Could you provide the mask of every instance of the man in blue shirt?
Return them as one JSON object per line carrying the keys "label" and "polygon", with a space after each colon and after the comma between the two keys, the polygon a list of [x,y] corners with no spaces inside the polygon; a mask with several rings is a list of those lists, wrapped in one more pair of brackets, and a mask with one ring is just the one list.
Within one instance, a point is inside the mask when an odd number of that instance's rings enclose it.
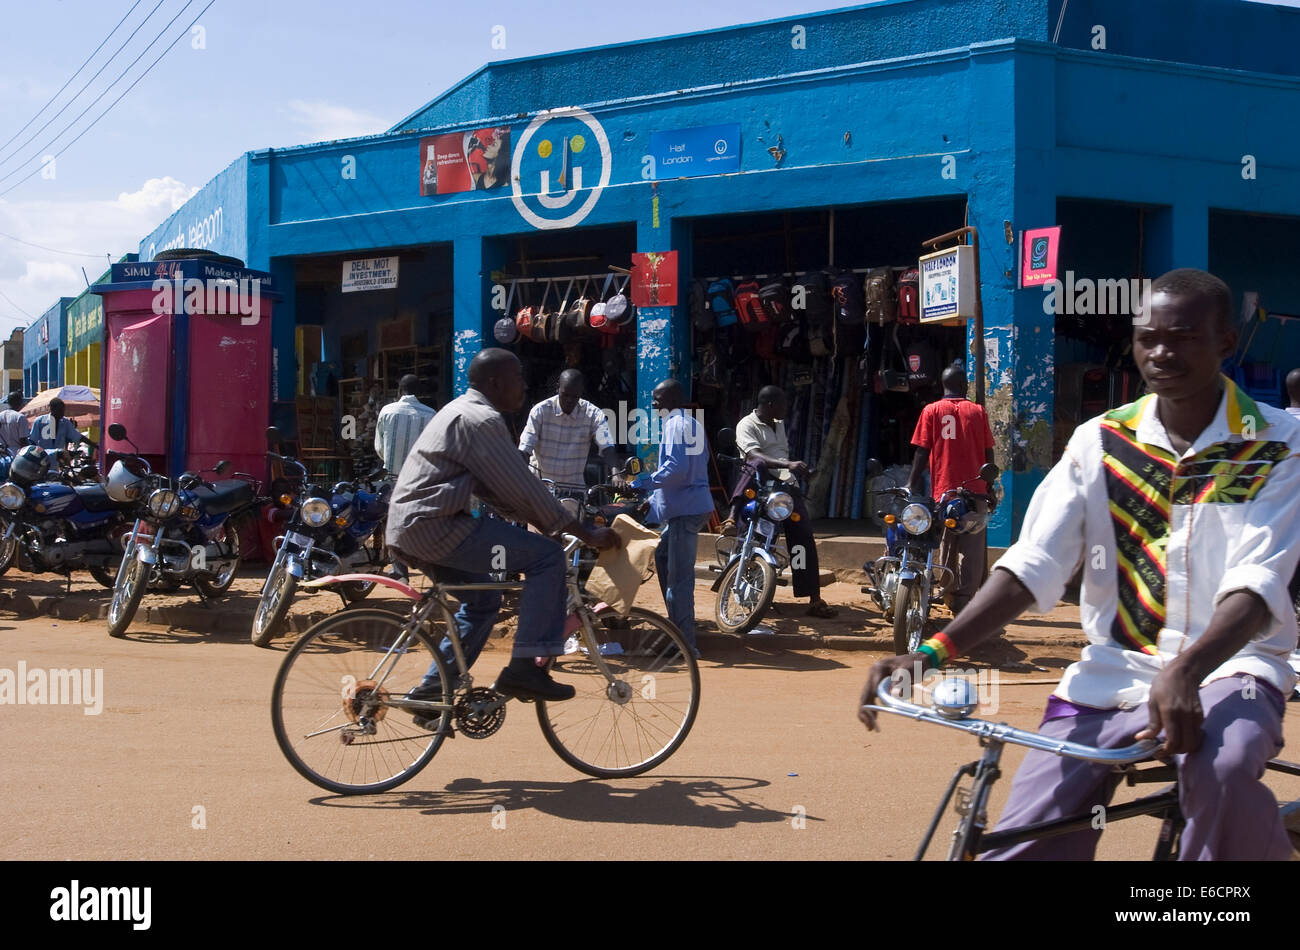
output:
{"label": "man in blue shirt", "polygon": [[715,509],[708,483],[705,433],[697,419],[680,409],[685,400],[681,383],[669,378],[657,385],[652,394],[652,408],[663,414],[658,467],[647,479],[655,489],[651,499],[651,515],[663,528],[655,556],[657,573],[670,620],[680,629],[698,657],[694,624],[695,565],[698,535]]}
{"label": "man in blue shirt", "polygon": [[[50,412],[38,417],[32,425],[31,436],[35,443],[48,451],[57,452],[66,448],[69,443],[77,444],[84,442],[94,449],[97,445],[80,433],[72,422],[64,416],[65,404],[62,399],[56,397],[50,400]],[[52,467],[57,467],[57,454],[52,459]]]}

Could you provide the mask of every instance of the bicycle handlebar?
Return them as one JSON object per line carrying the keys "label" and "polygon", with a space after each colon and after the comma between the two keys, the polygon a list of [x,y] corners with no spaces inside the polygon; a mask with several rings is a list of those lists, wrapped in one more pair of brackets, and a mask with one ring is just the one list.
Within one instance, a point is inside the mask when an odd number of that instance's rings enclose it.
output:
{"label": "bicycle handlebar", "polygon": [[928,708],[889,694],[890,680],[884,680],[876,692],[880,705],[868,705],[864,708],[891,713],[956,729],[987,739],[1018,745],[1084,761],[1110,765],[1127,765],[1150,759],[1161,744],[1158,740],[1146,740],[1118,749],[1102,749],[1015,728],[1004,723],[996,724],[983,720],[969,718],[949,719]]}

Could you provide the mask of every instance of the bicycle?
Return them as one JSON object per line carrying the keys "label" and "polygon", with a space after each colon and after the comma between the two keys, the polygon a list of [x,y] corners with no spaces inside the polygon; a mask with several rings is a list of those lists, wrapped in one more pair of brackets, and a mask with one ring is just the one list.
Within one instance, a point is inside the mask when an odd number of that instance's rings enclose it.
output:
{"label": "bicycle", "polygon": [[[472,682],[448,594],[474,590],[520,591],[521,581],[441,584],[434,575],[432,587],[423,594],[387,575],[347,575],[323,578],[301,585],[320,587],[363,580],[397,589],[414,602],[406,619],[389,610],[351,607],[317,623],[301,636],[283,660],[272,691],[272,721],[278,745],[296,771],[318,786],[343,795],[385,792],[411,779],[429,763],[447,737],[489,738],[503,725],[509,697]],[[569,620],[565,655],[548,660],[551,675],[578,688],[575,698],[559,703],[536,702],[540,731],[559,757],[577,770],[601,778],[636,776],[661,764],[681,746],[696,719],[700,694],[698,665],[681,632],[670,621],[637,607],[624,618],[583,591],[577,577],[583,562],[580,539],[565,534]],[[433,699],[407,698],[432,666],[436,670],[441,694]],[[443,638],[433,634],[438,618],[448,637],[458,672],[451,676],[437,647]]]}
{"label": "bicycle", "polygon": [[[1161,819],[1162,824],[1153,855],[1155,861],[1176,860],[1184,821],[1180,808],[1176,766],[1162,762],[1139,769],[1137,765],[1153,761],[1161,742],[1147,739],[1118,749],[1103,749],[969,717],[979,703],[973,685],[966,679],[948,678],[937,682],[932,691],[933,710],[889,694],[891,679],[884,680],[876,692],[880,705],[868,704],[865,708],[953,728],[977,736],[984,751],[979,760],[958,767],[929,825],[914,859],[922,861],[946,808],[956,792],[959,823],[954,831],[947,861],[975,860],[977,855],[1038,839],[1071,833],[1095,827],[1096,816],[1089,812],[986,833],[988,799],[992,786],[1001,775],[999,761],[1007,743],[1110,766],[1131,787],[1140,784],[1173,781],[1156,793],[1132,802],[1106,807],[1105,824],[1149,814]],[[1300,764],[1274,759],[1267,763],[1267,769],[1300,776]],[[1300,800],[1280,805],[1284,816],[1300,809]],[[957,787],[963,776],[974,779],[969,789]]]}

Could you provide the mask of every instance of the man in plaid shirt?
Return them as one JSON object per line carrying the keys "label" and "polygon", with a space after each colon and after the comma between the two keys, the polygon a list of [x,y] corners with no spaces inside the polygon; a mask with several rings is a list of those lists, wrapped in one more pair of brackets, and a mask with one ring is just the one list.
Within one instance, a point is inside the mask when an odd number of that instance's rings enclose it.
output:
{"label": "man in plaid shirt", "polygon": [[556,396],[541,401],[532,408],[518,446],[520,452],[541,478],[550,479],[561,485],[585,485],[585,471],[591,440],[595,440],[601,451],[601,457],[610,468],[618,464],[616,449],[605,414],[593,404],[582,398],[585,380],[580,370],[569,368],[560,375]]}

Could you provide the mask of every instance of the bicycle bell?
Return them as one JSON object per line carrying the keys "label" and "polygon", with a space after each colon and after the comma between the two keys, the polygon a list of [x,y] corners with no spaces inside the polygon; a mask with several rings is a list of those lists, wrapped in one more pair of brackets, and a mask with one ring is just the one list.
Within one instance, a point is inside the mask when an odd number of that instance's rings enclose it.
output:
{"label": "bicycle bell", "polygon": [[936,684],[932,691],[932,704],[936,713],[948,719],[964,719],[977,709],[979,703],[977,691],[973,683],[968,679],[956,677],[948,677]]}

